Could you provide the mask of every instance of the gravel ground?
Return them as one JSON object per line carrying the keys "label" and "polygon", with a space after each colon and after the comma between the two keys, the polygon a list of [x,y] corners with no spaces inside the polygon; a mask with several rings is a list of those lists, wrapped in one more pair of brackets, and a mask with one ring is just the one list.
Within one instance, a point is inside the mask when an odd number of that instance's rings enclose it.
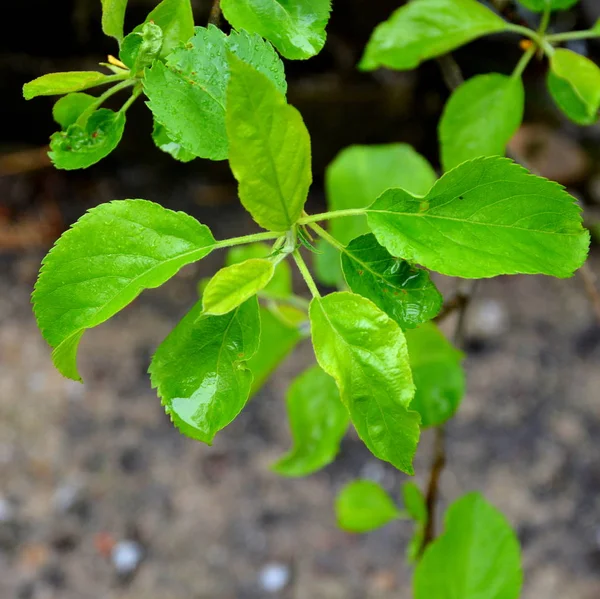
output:
{"label": "gravel ground", "polygon": [[[144,373],[153,350],[195,299],[195,281],[218,266],[218,255],[185,269],[162,289],[148,292],[114,319],[85,335],[79,356],[85,385],[64,381],[52,367],[49,350],[37,331],[28,299],[42,253],[30,252],[0,259],[0,597],[26,599],[255,599],[273,597],[288,599],[404,599],[410,597],[410,572],[402,555],[411,531],[408,522],[397,522],[371,534],[356,536],[337,531],[331,506],[338,488],[357,475],[377,479],[397,497],[404,476],[374,459],[353,435],[345,440],[337,462],[307,479],[282,479],[270,472],[269,465],[289,447],[283,399],[288,382],[313,359],[309,345],[303,345],[210,448],[180,436],[167,419]],[[468,322],[468,392],[459,414],[448,429],[449,463],[443,479],[444,504],[468,490],[479,489],[515,524],[523,546],[526,578],[522,599],[597,599],[600,595],[600,333],[578,277],[570,281],[516,276],[482,282]],[[250,225],[236,209],[208,210],[216,231],[225,221],[242,233]],[[426,433],[416,463],[418,484],[426,479],[431,436]],[[600,273],[600,260],[594,255],[593,268]]]}

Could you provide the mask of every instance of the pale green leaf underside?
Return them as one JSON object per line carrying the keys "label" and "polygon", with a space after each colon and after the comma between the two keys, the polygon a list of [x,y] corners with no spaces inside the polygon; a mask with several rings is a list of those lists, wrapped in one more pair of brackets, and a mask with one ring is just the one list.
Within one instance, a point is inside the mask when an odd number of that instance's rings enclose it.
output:
{"label": "pale green leaf underside", "polygon": [[47,74],[27,83],[23,87],[23,95],[26,100],[39,96],[56,95],[61,95],[84,90],[102,84],[108,76],[100,72],[92,71],[74,71],[72,72],[63,72]]}
{"label": "pale green leaf underside", "polygon": [[[149,13],[144,23],[151,22],[159,26],[163,33],[163,41],[160,56],[166,56],[178,46],[181,42],[185,42],[191,38],[194,34],[194,19],[190,0],[164,0]],[[134,29],[134,31],[140,31],[141,25]]]}
{"label": "pale green leaf underside", "polygon": [[446,275],[468,278],[483,278],[506,274],[543,274],[568,278],[586,259],[589,243],[589,232],[582,227],[580,209],[573,198],[558,184],[530,174],[522,167],[505,158],[492,157],[473,160],[462,164],[443,176],[424,198],[417,198],[400,189],[387,190],[367,211],[369,224],[378,240],[392,254]]}
{"label": "pale green leaf underside", "polygon": [[402,484],[402,497],[406,514],[414,521],[414,530],[406,549],[407,561],[412,564],[418,559],[424,537],[428,511],[426,503],[426,499],[418,486],[414,483],[409,481]]}
{"label": "pale green leaf underside", "polygon": [[235,419],[248,400],[253,377],[246,363],[258,349],[260,337],[260,318],[257,299],[252,298],[225,315],[202,315],[201,301],[184,317],[158,348],[152,360],[149,370],[152,386],[156,388],[167,413],[182,434],[211,445],[215,434]]}
{"label": "pale green leaf underside", "polygon": [[522,585],[522,570],[520,562],[520,550],[517,538],[504,516],[477,493],[470,493],[457,501],[448,508],[445,518],[445,532],[429,546],[415,571],[413,585],[415,599],[518,599]]}
{"label": "pale green leaf underside", "polygon": [[505,155],[506,145],[521,124],[524,107],[524,90],[521,78],[512,78],[495,72],[471,78],[455,90],[445,106],[439,129],[443,168],[449,170],[465,161],[482,156]]}
{"label": "pale green leaf underside", "polygon": [[116,38],[119,42],[122,40],[124,33],[124,21],[127,4],[127,0],[101,0],[102,4],[102,30],[107,35]]}
{"label": "pale green leaf underside", "polygon": [[267,285],[274,275],[274,265],[270,260],[259,258],[253,258],[224,268],[217,272],[207,285],[203,295],[203,314],[221,315],[229,312],[253,296]]}
{"label": "pale green leaf underside", "polygon": [[53,358],[58,369],[67,377],[80,380],[76,365],[77,345],[84,331],[102,323],[126,306],[144,289],[158,287],[170,278],[183,266],[200,259],[210,252],[215,242],[208,228],[186,214],[165,209],[156,204],[142,200],[122,200],[101,205],[91,210],[60,238],[45,259],[33,295],[34,312],[43,336],[54,349]]}
{"label": "pale green leaf underside", "polygon": [[463,397],[465,390],[465,378],[461,363],[464,354],[454,348],[437,327],[432,323],[426,323],[415,329],[405,331],[409,354],[412,373],[416,388],[415,396],[410,407],[421,414],[422,427],[439,426],[452,417],[456,411]]}
{"label": "pale green leaf underside", "polygon": [[226,118],[227,134],[230,146],[229,159],[231,169],[239,184],[239,196],[242,204],[261,227],[275,231],[287,231],[302,214],[312,180],[310,136],[299,112],[287,103],[285,97],[268,78],[248,64],[231,55],[230,60],[230,80],[227,92],[227,111]]}
{"label": "pale green leaf underside", "polygon": [[234,28],[256,33],[270,41],[285,58],[292,59],[306,59],[320,52],[325,43],[326,37],[325,28],[329,19],[331,7],[331,0],[222,0],[221,5],[224,15]]}
{"label": "pale green leaf underside", "polygon": [[430,58],[444,54],[481,36],[504,30],[507,26],[506,22],[490,10],[475,0],[412,0],[394,12],[388,20],[380,24],[373,32],[359,66],[363,70],[373,70],[380,67],[385,67],[401,70],[408,70],[415,67],[421,62]]}
{"label": "pale green leaf underside", "polygon": [[335,508],[338,526],[348,532],[365,533],[381,527],[400,517],[400,513],[391,497],[379,484],[368,480],[357,480],[348,484],[341,490],[336,499]]}
{"label": "pale green leaf underside", "polygon": [[342,403],[334,380],[319,367],[315,365],[296,378],[289,387],[286,400],[289,420],[294,444],[292,449],[273,466],[273,470],[279,474],[287,476],[306,476],[322,468],[333,461],[339,450],[339,445],[349,425],[348,412]]}
{"label": "pale green leaf underside", "polygon": [[597,121],[600,104],[600,69],[594,62],[583,56],[567,49],[558,48],[551,58],[548,76],[548,88],[554,100],[561,110],[573,121],[582,125],[590,125]]}
{"label": "pale green leaf underside", "polygon": [[443,298],[431,280],[427,271],[415,267],[403,260],[395,258],[383,247],[378,242],[373,234],[367,234],[352,240],[342,253],[342,267],[346,282],[352,291],[369,299],[396,321],[402,329],[412,328],[435,317],[442,306]]}
{"label": "pale green leaf underside", "polygon": [[419,438],[419,415],[407,409],[415,393],[408,360],[408,354],[403,333],[397,324],[369,300],[350,292],[339,292],[312,300],[310,308],[311,331],[317,361],[324,370],[336,380],[342,401],[350,413],[351,419],[361,439],[375,456],[391,463],[397,468],[409,474],[413,473],[412,461]]}
{"label": "pale green leaf underside", "polygon": [[285,76],[282,63],[271,45],[256,35],[234,31],[228,36],[213,25],[207,28],[197,27],[194,35],[185,46],[179,47],[167,57],[167,63],[156,61],[151,69],[145,71],[144,89],[149,100],[148,105],[156,120],[166,128],[171,139],[196,156],[216,160],[225,160],[229,154],[225,121],[226,92],[229,79],[229,66],[227,53],[231,52],[254,67],[271,80],[282,94],[286,92]]}

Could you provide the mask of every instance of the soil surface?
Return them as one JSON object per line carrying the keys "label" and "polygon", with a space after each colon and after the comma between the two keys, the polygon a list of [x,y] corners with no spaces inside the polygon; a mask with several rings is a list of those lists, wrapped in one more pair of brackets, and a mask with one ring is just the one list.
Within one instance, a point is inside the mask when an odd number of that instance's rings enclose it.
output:
{"label": "soil surface", "polygon": [[[283,479],[268,468],[290,445],[283,398],[289,381],[314,359],[309,344],[301,346],[210,448],[182,437],[171,425],[150,386],[145,369],[156,346],[196,299],[196,281],[219,267],[223,256],[215,254],[184,270],[161,289],[147,292],[117,317],[85,335],[79,353],[84,386],[64,380],[52,367],[50,352],[34,325],[29,298],[43,249],[0,256],[0,597],[8,599],[255,599],[273,597],[288,599],[409,599],[411,574],[403,553],[412,528],[408,522],[397,522],[371,534],[355,536],[337,530],[332,505],[340,486],[358,476],[378,480],[397,498],[405,476],[373,458],[353,434],[345,438],[337,462],[306,479]],[[467,490],[480,489],[516,526],[523,547],[525,574],[524,599],[597,599],[600,595],[600,333],[580,279],[514,276],[482,282],[469,317],[467,343],[468,391],[459,413],[448,427],[448,466],[442,484],[444,505]],[[217,238],[254,231],[251,222],[234,203],[215,209],[202,200],[211,194],[197,182],[175,181],[167,194],[131,175],[100,179],[86,195],[90,206],[113,197],[149,197],[170,207],[185,208],[212,228]],[[423,485],[427,476],[431,436],[426,432],[416,462],[416,481]],[[590,264],[600,273],[600,258],[595,254]],[[74,216],[88,206],[73,205]],[[82,192],[66,188],[66,198]]]}

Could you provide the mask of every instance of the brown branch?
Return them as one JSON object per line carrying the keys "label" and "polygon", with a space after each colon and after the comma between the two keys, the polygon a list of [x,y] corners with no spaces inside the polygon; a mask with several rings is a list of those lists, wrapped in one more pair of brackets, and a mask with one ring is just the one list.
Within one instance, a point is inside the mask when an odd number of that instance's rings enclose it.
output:
{"label": "brown branch", "polygon": [[[427,510],[427,518],[424,529],[423,540],[419,552],[419,558],[423,554],[428,545],[436,538],[436,513],[439,494],[440,480],[447,461],[446,454],[446,438],[444,425],[435,428],[433,455],[425,498]],[[458,289],[454,297],[456,301],[455,307],[451,309],[449,313],[458,310],[458,316],[453,337],[454,344],[459,348],[463,348],[466,329],[466,315],[476,289],[477,281],[473,280],[467,280],[464,287]]]}
{"label": "brown branch", "polygon": [[218,27],[221,21],[221,4],[220,0],[214,0],[210,13],[208,23],[214,25]]}

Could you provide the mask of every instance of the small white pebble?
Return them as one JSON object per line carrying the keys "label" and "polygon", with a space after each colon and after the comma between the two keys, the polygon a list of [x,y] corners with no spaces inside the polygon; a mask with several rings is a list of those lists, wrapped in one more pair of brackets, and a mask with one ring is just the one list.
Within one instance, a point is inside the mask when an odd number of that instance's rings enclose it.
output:
{"label": "small white pebble", "polygon": [[81,485],[77,482],[70,482],[62,485],[56,489],[53,498],[53,503],[56,510],[62,513],[68,512],[76,503],[80,496],[81,490]]}
{"label": "small white pebble", "polygon": [[264,566],[261,571],[259,577],[261,586],[266,592],[273,593],[281,591],[288,583],[290,579],[290,568],[285,564],[273,562]]}
{"label": "small white pebble", "polygon": [[117,543],[112,550],[111,557],[113,564],[118,573],[123,574],[127,574],[132,572],[137,568],[143,557],[143,552],[141,547],[136,541],[126,540]]}
{"label": "small white pebble", "polygon": [[383,462],[372,460],[365,463],[361,469],[360,473],[360,477],[371,480],[377,483],[382,484],[384,480],[386,472],[385,468],[382,463]]}
{"label": "small white pebble", "polygon": [[508,315],[503,305],[499,302],[495,300],[486,300],[478,304],[474,305],[470,317],[470,327],[472,333],[488,338],[495,337],[500,335],[507,331],[508,327]]}

